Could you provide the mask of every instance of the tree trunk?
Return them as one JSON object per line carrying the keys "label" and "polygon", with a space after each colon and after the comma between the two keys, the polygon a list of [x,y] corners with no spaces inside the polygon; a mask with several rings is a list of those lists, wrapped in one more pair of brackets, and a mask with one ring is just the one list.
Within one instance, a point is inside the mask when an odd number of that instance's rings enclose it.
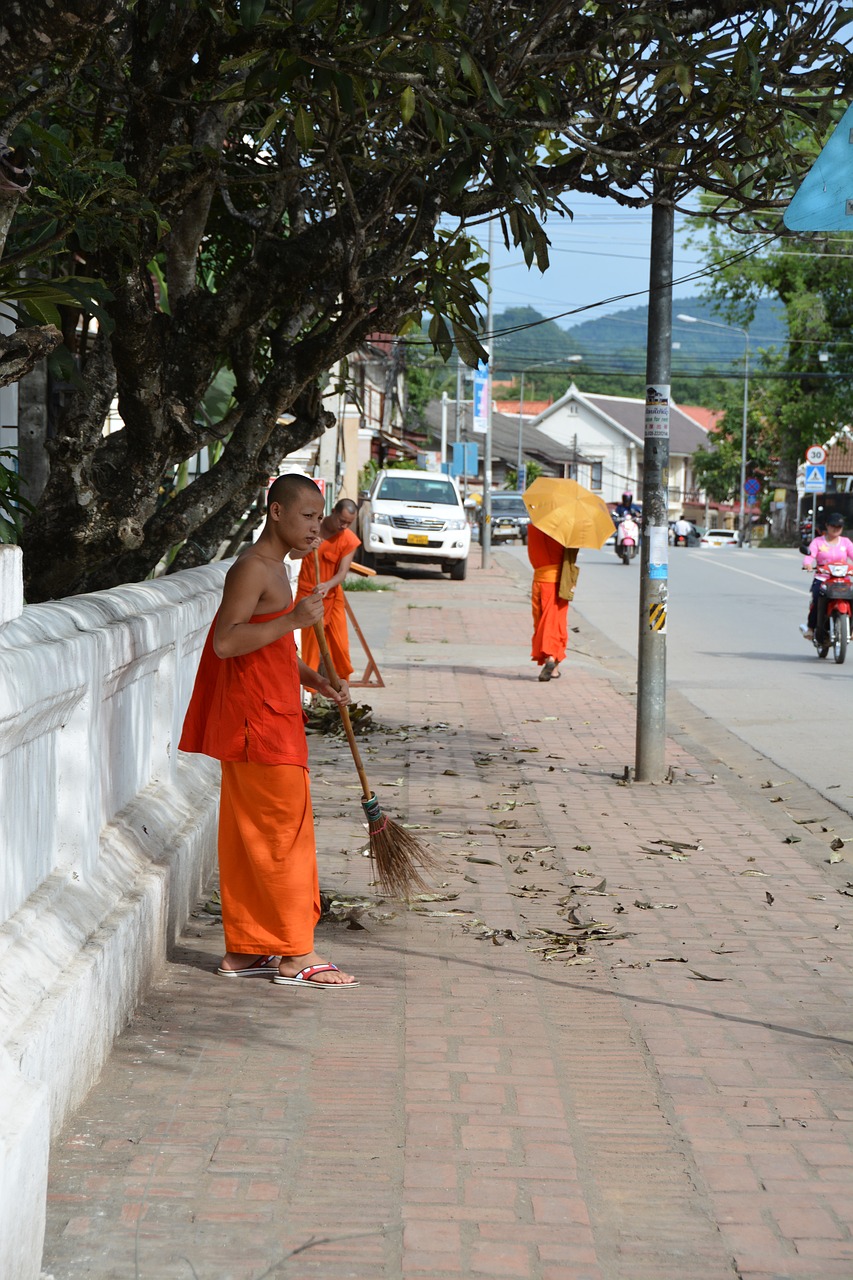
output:
{"label": "tree trunk", "polygon": [[35,365],[31,372],[21,379],[18,386],[18,456],[22,496],[34,505],[38,503],[47,484],[50,470],[50,461],[45,445],[47,434],[47,391],[48,383],[46,362],[42,360]]}

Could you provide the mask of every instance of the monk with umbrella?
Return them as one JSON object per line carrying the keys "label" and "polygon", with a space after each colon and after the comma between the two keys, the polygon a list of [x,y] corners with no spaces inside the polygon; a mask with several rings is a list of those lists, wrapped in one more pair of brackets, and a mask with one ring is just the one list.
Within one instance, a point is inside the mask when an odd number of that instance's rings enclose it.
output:
{"label": "monk with umbrella", "polygon": [[601,498],[573,480],[539,477],[524,491],[523,498],[531,519],[527,540],[528,557],[534,571],[532,590],[533,633],[531,658],[541,667],[539,681],[549,681],[560,676],[559,665],[566,656],[568,603],[572,599],[579,572],[576,561],[579,547],[601,548],[613,532],[613,522],[607,507]]}

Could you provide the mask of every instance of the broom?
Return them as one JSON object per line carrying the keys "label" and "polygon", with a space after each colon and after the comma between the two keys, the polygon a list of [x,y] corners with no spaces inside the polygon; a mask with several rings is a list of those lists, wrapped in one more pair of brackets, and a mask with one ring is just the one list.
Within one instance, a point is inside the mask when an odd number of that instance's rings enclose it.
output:
{"label": "broom", "polygon": [[[431,869],[435,867],[435,861],[414,836],[382,812],[379,802],[369,783],[356,741],[347,705],[339,705],[338,708],[362,789],[362,806],[368,825],[370,858],[377,881],[385,894],[406,899],[418,891],[427,891],[429,887],[418,868]],[[336,691],[341,691],[341,682],[333,663],[326,639],[322,618],[314,628],[327,678]],[[316,582],[320,581],[319,556],[315,549],[314,558]]]}

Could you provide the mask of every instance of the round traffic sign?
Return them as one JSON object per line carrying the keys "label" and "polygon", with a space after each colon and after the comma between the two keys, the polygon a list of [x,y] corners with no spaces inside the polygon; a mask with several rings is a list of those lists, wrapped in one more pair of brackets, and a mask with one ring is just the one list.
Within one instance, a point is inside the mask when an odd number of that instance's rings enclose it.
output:
{"label": "round traffic sign", "polygon": [[818,466],[826,462],[827,454],[827,450],[821,445],[817,444],[809,447],[806,452],[805,458],[807,463]]}
{"label": "round traffic sign", "polygon": [[745,493],[749,496],[754,498],[759,493],[761,486],[760,481],[754,478],[750,478],[745,481],[744,487]]}

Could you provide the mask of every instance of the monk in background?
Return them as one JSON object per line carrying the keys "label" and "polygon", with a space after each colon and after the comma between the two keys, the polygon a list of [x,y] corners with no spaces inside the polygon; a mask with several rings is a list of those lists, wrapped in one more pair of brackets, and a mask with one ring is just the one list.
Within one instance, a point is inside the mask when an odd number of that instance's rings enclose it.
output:
{"label": "monk in background", "polygon": [[206,640],[179,747],[184,751],[206,754],[222,762],[218,844],[222,911],[226,951],[217,973],[233,979],[260,977],[282,984],[323,991],[340,991],[359,984],[315,953],[313,932],[321,913],[313,818],[308,781],[308,758],[300,684],[339,704],[350,701],[345,683],[340,693],[322,676],[298,660],[293,631],[307,631],[323,617],[324,603],[321,592],[309,593],[294,605],[284,559],[292,549],[303,553],[316,544],[324,509],[323,497],[312,479],[294,473],[276,479],[268,492],[266,522],[256,542],[242,552],[226,576],[221,604]]}
{"label": "monk in background", "polygon": [[[336,673],[345,681],[353,671],[350,655],[346,613],[342,585],[360,542],[351,529],[357,514],[356,504],[348,499],[340,499],[320,525],[320,544],[318,550],[320,565],[320,582],[317,584],[313,553],[306,554],[300,570],[297,592],[297,602],[317,592],[324,601],[324,629],[331,657]],[[313,630],[307,630],[302,633],[301,648],[302,661],[315,670],[322,668],[319,647]]]}
{"label": "monk in background", "polygon": [[567,648],[567,630],[568,604],[573,595],[579,571],[576,562],[577,548],[566,548],[531,523],[528,527],[528,558],[534,571],[531,596],[534,631],[532,641],[531,659],[542,668],[538,677],[540,682],[560,678],[559,664],[565,659]]}

